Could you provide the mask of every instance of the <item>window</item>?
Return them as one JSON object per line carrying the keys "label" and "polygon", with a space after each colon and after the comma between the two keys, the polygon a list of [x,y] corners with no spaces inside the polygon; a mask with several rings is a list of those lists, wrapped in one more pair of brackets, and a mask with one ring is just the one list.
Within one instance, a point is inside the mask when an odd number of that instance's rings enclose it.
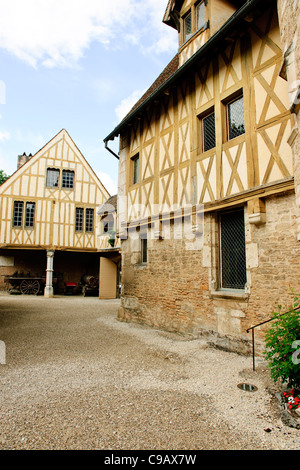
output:
{"label": "window", "polygon": [[94,209],[88,208],[86,210],[86,223],[85,228],[86,232],[93,232],[94,230]]}
{"label": "window", "polygon": [[58,187],[59,185],[59,178],[60,170],[58,169],[49,169],[48,167],[47,172],[47,181],[46,183],[47,187]]}
{"label": "window", "polygon": [[82,208],[76,208],[76,214],[75,227],[75,231],[83,231],[83,225],[84,209]]}
{"label": "window", "polygon": [[219,222],[220,226],[220,287],[224,289],[244,289],[246,282],[246,261],[245,238],[244,215],[244,209],[235,211],[223,213],[220,216]]}
{"label": "window", "polygon": [[215,113],[213,112],[203,118],[202,119],[202,136],[203,142],[202,146],[204,152],[213,148],[216,146],[215,129]]}
{"label": "window", "polygon": [[108,233],[109,231],[114,229],[114,219],[112,214],[109,214],[102,219],[103,229],[103,233]]}
{"label": "window", "polygon": [[133,184],[137,184],[139,181],[139,155],[137,155],[132,158],[133,177],[132,180]]}
{"label": "window", "polygon": [[[84,228],[85,227],[85,233],[86,232],[93,232],[94,230],[94,209],[90,208],[85,209],[83,208],[77,207],[76,209],[75,224],[75,231],[78,231],[83,232]],[[85,217],[85,225],[84,227],[84,215]]]}
{"label": "window", "polygon": [[146,235],[142,238],[141,239],[141,262],[142,264],[146,264],[147,262],[147,237]]}
{"label": "window", "polygon": [[34,226],[35,205],[35,203],[33,202],[28,202],[26,203],[25,212],[25,228],[33,228]]}
{"label": "window", "polygon": [[244,112],[243,100],[243,96],[240,97],[232,101],[227,104],[227,110],[228,132],[228,138],[229,140],[234,138],[245,133]]}
{"label": "window", "polygon": [[24,204],[23,201],[15,201],[14,203],[13,222],[13,226],[16,227],[22,227],[23,221],[23,208]]}
{"label": "window", "polygon": [[63,170],[62,173],[62,188],[71,189],[73,189],[74,183],[74,172],[69,170]]}
{"label": "window", "polygon": [[184,42],[188,40],[192,35],[192,16],[191,12],[184,17],[183,22],[183,38]]}
{"label": "window", "polygon": [[205,6],[204,1],[201,1],[196,7],[197,25],[197,30],[199,30],[204,27],[205,23]]}

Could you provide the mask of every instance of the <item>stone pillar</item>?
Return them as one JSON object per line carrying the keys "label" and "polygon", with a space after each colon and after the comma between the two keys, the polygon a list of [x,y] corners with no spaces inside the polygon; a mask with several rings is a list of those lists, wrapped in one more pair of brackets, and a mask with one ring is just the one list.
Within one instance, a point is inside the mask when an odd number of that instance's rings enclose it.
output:
{"label": "stone pillar", "polygon": [[44,292],[44,296],[47,297],[53,297],[53,263],[55,250],[47,250],[47,259],[46,278],[46,284]]}

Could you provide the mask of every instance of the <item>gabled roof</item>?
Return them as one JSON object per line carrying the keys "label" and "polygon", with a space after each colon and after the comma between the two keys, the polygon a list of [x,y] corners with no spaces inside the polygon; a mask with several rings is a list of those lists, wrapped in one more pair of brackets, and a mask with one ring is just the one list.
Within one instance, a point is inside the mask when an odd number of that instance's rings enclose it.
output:
{"label": "gabled roof", "polygon": [[[246,0],[235,0],[231,3],[238,5],[243,4],[214,35],[207,40],[202,47],[195,52],[184,64],[179,67],[178,56],[177,54],[138,102],[134,106],[124,119],[120,123],[104,140],[105,143],[119,135],[121,130],[135,118],[140,115],[149,104],[156,99],[171,86],[175,85],[175,82],[179,79],[191,69],[197,61],[206,57],[214,51],[217,47],[221,48],[224,47],[224,40],[235,32],[239,27],[242,27],[245,18],[257,8],[264,11],[271,3],[275,3],[276,0]],[[177,3],[176,0],[170,0],[165,14]],[[257,13],[261,14],[261,10]]]}
{"label": "gabled roof", "polygon": [[136,103],[124,119],[128,116],[137,108],[162,85],[178,70],[179,64],[179,54],[176,54],[174,58],[172,59],[159,76],[144,94]]}
{"label": "gabled roof", "polygon": [[56,135],[46,144],[38,151],[25,163],[16,170],[0,187],[0,195],[5,192],[5,191],[15,179],[16,179],[32,165],[53,145],[63,137],[67,142],[74,150],[77,156],[85,167],[88,172],[95,181],[97,181],[98,185],[102,190],[107,197],[111,196],[81,152],[68,133],[65,129],[63,129]]}

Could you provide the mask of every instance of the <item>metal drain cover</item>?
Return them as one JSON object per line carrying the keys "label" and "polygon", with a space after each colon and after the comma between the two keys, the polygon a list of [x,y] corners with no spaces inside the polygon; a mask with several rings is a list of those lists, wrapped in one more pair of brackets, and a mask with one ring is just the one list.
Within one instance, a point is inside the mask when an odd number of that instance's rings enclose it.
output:
{"label": "metal drain cover", "polygon": [[242,389],[241,390],[253,392],[253,391],[257,391],[257,387],[253,385],[246,383],[240,383],[239,385],[238,383],[238,388]]}

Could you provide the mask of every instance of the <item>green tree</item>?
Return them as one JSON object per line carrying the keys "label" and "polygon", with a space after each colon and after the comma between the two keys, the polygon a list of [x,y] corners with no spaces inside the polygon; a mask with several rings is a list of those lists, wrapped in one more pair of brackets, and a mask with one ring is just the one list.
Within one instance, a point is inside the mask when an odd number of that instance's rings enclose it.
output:
{"label": "green tree", "polygon": [[282,314],[280,306],[278,312],[273,312],[273,320],[272,325],[266,333],[265,338],[266,349],[265,354],[269,366],[272,379],[276,382],[280,380],[289,387],[294,387],[299,390],[300,384],[300,366],[298,358],[295,361],[295,348],[300,346],[300,299],[299,295],[295,295],[293,305],[288,313]]}
{"label": "green tree", "polygon": [[3,170],[0,170],[0,185],[4,183],[9,177]]}

